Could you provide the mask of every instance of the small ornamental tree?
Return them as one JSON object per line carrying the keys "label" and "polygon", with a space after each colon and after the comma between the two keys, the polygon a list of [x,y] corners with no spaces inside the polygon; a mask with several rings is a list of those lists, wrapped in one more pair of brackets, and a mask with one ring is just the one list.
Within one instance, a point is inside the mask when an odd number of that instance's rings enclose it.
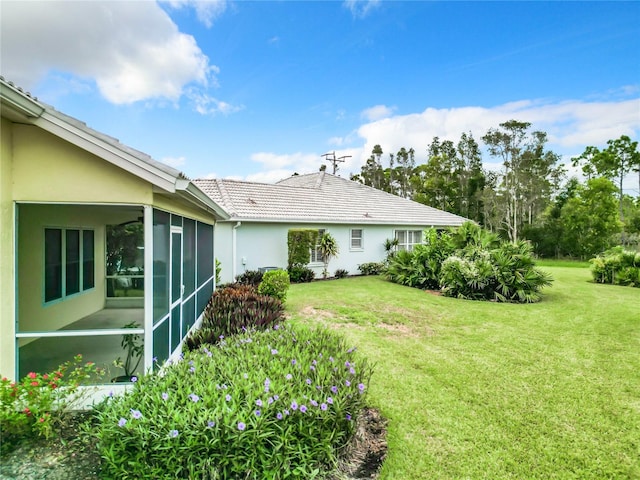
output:
{"label": "small ornamental tree", "polygon": [[318,247],[318,251],[321,255],[324,263],[323,278],[327,278],[328,272],[328,265],[332,257],[336,257],[339,252],[339,248],[336,239],[329,233],[327,232],[322,235]]}

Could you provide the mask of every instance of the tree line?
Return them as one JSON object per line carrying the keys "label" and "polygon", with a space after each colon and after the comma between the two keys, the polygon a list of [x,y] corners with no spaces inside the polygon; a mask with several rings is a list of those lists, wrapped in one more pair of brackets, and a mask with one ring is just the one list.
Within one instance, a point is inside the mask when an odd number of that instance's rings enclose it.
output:
{"label": "tree line", "polygon": [[380,145],[375,145],[370,156],[357,174],[352,174],[351,179],[381,190],[468,218],[511,241],[529,239],[539,256],[587,258],[616,244],[640,247],[640,195],[634,198],[623,191],[623,182],[630,175],[637,174],[640,194],[640,155],[637,142],[625,135],[608,141],[605,150],[590,146],[579,156],[572,159],[573,166],[581,168],[585,179],[569,178],[560,156],[547,148],[548,137],[545,132],[531,130],[531,123],[511,120],[488,130],[481,138],[487,153],[500,168],[488,169],[484,167],[482,149],[471,132],[462,134],[457,142],[435,138],[426,146],[427,162],[416,165],[414,149],[402,147],[398,152],[385,154]]}

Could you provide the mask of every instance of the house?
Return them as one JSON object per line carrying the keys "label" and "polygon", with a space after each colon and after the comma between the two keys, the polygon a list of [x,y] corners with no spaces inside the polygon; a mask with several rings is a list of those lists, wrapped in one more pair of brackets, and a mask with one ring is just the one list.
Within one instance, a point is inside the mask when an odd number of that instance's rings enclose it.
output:
{"label": "house", "polygon": [[[331,233],[338,243],[339,255],[330,261],[328,268],[331,275],[338,269],[343,269],[352,274],[358,274],[358,264],[381,261],[385,256],[384,243],[386,239],[398,239],[398,249],[409,249],[422,241],[424,228],[458,226],[465,222],[464,218],[324,172],[303,175],[294,175],[275,184],[267,184],[220,179],[195,180],[195,184],[228,213],[229,218],[218,223],[215,231],[216,255],[222,265],[221,282],[230,282],[245,271],[269,267],[287,268],[287,234],[291,228],[310,228]],[[311,253],[310,267],[319,277],[324,267],[321,256],[314,249]]]}
{"label": "house", "polygon": [[[120,344],[125,334],[139,335],[144,350],[138,372],[148,371],[179,353],[186,334],[198,321],[215,287],[214,256],[214,228],[216,221],[228,219],[227,214],[184,175],[54,109],[0,77],[0,333],[0,374],[13,378],[20,378],[30,371],[48,372],[79,352],[87,360],[111,368],[111,376],[124,373],[112,365],[114,359],[126,355]],[[113,260],[118,251],[109,244],[113,231],[129,226],[129,250],[135,258],[127,265],[124,257]]]}

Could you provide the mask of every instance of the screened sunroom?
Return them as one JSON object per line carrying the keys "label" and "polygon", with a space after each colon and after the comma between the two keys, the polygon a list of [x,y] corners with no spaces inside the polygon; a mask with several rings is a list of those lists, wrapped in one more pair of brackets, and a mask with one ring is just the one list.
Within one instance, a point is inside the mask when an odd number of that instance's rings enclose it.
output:
{"label": "screened sunroom", "polygon": [[2,135],[0,139],[0,300],[0,375],[18,379],[31,371],[47,373],[81,353],[84,362],[93,362],[107,370],[106,381],[128,382],[132,376],[149,372],[180,352],[183,340],[199,319],[215,287],[214,228],[216,221],[229,216],[180,172],[106,136],[40,102],[0,77]]}

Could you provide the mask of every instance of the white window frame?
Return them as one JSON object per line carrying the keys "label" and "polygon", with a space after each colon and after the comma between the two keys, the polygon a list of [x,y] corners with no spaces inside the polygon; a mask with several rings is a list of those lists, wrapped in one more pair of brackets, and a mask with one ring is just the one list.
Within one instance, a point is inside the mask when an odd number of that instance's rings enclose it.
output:
{"label": "white window frame", "polygon": [[310,264],[324,264],[323,258],[318,249],[322,235],[328,231],[325,229],[318,229],[318,235],[316,241],[316,245],[311,249],[310,256]]}
{"label": "white window frame", "polygon": [[[360,228],[355,228],[350,230],[350,251],[364,251],[364,229]],[[354,236],[354,232],[359,232],[359,236]],[[354,245],[354,240],[357,241],[358,245]]]}
{"label": "white window frame", "polygon": [[423,242],[423,230],[407,229],[405,230],[395,230],[394,234],[394,238],[398,240],[398,243],[396,249],[397,251],[404,250],[408,251],[412,251],[415,245],[422,244]]}

